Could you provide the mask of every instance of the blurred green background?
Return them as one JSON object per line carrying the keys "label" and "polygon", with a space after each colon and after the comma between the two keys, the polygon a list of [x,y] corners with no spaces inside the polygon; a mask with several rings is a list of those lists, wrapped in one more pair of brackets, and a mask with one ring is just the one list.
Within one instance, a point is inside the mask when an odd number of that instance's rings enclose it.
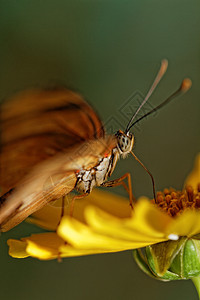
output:
{"label": "blurred green background", "polygon": [[[195,156],[200,148],[200,116],[200,5],[199,1],[177,0],[160,1],[156,0],[128,0],[124,1],[114,0],[56,0],[31,0],[0,0],[0,99],[6,98],[15,91],[34,86],[46,86],[58,83],[63,83],[76,89],[84,95],[98,112],[108,129],[117,127],[116,121],[125,128],[128,121],[121,112],[130,94],[137,98],[133,104],[146,93],[159,67],[161,59],[165,58],[169,59],[169,69],[150,101],[148,108],[157,104],[178,87],[183,77],[188,76],[193,80],[193,88],[185,95],[180,97],[156,114],[141,123],[135,130],[136,141],[135,152],[154,175],[158,189],[171,186],[178,188],[182,187],[184,179],[192,167]],[[39,228],[26,224],[21,224],[16,228],[1,236],[0,243],[0,299],[7,299],[104,299],[171,299],[197,299],[197,295],[190,281],[162,283],[149,278],[136,267],[130,251],[120,253],[65,259],[60,264],[56,261],[42,262],[31,258],[22,260],[13,259],[7,255],[6,239],[25,236],[33,232],[39,232]],[[134,192],[136,196],[144,195],[151,196],[152,192],[150,179],[143,169],[131,157],[118,163],[113,179],[128,171],[132,173]],[[125,195],[123,189],[119,188],[112,191]]]}

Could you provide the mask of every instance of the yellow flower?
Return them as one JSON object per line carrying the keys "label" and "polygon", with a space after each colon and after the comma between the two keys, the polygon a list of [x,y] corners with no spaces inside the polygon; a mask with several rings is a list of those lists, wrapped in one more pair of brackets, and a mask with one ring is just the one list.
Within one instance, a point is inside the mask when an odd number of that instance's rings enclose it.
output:
{"label": "yellow flower", "polygon": [[[57,227],[59,221],[61,210],[60,202],[55,203],[53,206],[49,205],[36,213],[28,221],[54,232],[47,232],[16,240],[8,239],[9,253],[12,257],[21,258],[31,256],[40,259],[49,259],[92,254],[114,252],[140,248],[170,240],[178,240],[182,236],[191,237],[200,233],[200,211],[197,207],[200,200],[198,188],[198,184],[200,181],[200,155],[199,153],[194,169],[187,179],[186,184],[190,184],[191,188],[184,189],[182,193],[169,190],[158,194],[158,203],[154,204],[145,197],[140,198],[134,207],[134,211],[131,212],[127,199],[110,193],[98,190],[94,191],[91,195],[80,200],[76,200],[74,209],[73,218],[68,216],[67,208],[59,226]],[[178,209],[171,209],[170,205],[174,202]],[[168,207],[161,205],[163,201],[167,202]],[[177,203],[182,200],[183,205],[179,207]]]}

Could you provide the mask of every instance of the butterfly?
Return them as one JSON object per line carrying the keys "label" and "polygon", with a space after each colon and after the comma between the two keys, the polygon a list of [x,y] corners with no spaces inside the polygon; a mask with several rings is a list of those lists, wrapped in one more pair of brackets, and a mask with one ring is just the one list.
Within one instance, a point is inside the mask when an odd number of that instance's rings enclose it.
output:
{"label": "butterfly", "polygon": [[[184,90],[183,86],[190,86],[182,83],[182,87],[166,100],[150,112],[133,122],[141,108],[146,102],[167,69],[167,61],[163,60],[157,76],[146,97],[129,122],[125,131],[120,130],[114,135],[106,135],[104,127],[98,116],[91,106],[77,93],[64,87],[51,89],[38,89],[21,92],[2,105],[1,114],[1,126],[0,183],[1,190],[0,205],[0,231],[7,231],[21,222],[31,214],[51,202],[67,195],[74,190],[79,192],[74,199],[88,195],[92,190],[94,186],[112,186],[123,185],[128,192],[131,206],[133,199],[130,174],[128,173],[115,180],[107,181],[114,171],[117,162],[120,157],[126,157],[130,152],[138,160],[151,176],[154,185],[153,177],[132,151],[134,144],[134,135],[129,131],[135,124],[149,114],[160,108],[178,93]],[[128,178],[128,185],[123,181]]]}

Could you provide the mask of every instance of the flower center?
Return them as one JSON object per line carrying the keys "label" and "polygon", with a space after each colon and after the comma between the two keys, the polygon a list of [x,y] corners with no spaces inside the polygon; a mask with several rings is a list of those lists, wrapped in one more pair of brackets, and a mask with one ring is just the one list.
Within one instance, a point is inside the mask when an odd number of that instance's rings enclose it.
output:
{"label": "flower center", "polygon": [[176,191],[175,189],[169,188],[171,189],[166,189],[165,188],[163,192],[157,192],[156,203],[154,198],[151,202],[157,205],[161,210],[166,212],[169,215],[173,217],[180,213],[184,210],[189,208],[190,209],[200,209],[200,183],[199,183],[196,190],[195,190],[190,186],[186,186],[186,188],[182,191]]}

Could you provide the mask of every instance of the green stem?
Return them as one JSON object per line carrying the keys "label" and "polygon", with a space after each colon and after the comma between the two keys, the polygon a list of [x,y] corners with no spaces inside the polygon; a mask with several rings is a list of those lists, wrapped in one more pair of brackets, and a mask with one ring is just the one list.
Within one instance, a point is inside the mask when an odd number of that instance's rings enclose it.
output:
{"label": "green stem", "polygon": [[196,277],[193,277],[192,280],[194,285],[195,285],[199,298],[200,300],[200,276]]}

